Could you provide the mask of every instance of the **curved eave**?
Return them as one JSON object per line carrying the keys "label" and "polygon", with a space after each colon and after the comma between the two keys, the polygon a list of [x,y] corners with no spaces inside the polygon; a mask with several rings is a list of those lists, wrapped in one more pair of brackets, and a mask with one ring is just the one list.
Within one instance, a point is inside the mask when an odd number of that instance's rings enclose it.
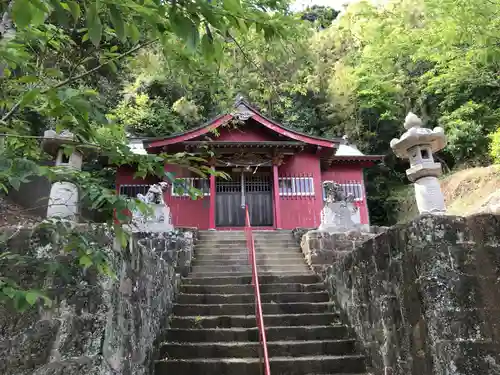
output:
{"label": "curved eave", "polygon": [[180,133],[169,136],[156,139],[149,139],[144,141],[144,146],[148,149],[160,147],[187,141],[189,140],[205,134],[216,129],[220,126],[226,123],[234,117],[229,114],[218,116],[218,117],[198,127],[183,133]]}
{"label": "curved eave", "polygon": [[[236,102],[235,108],[239,105],[244,105],[252,115],[249,117],[265,127],[283,136],[293,140],[320,147],[329,148],[337,148],[337,145],[344,141],[341,139],[328,139],[309,135],[286,127],[272,120],[267,118],[243,100]],[[144,141],[145,149],[151,149],[166,146],[183,142],[196,138],[216,129],[235,117],[230,114],[225,114],[213,119],[197,128],[190,130],[186,132],[156,139],[149,139]]]}
{"label": "curved eave", "polygon": [[347,155],[343,156],[334,156],[332,159],[332,163],[342,163],[363,162],[378,162],[382,161],[385,157],[385,155]]}

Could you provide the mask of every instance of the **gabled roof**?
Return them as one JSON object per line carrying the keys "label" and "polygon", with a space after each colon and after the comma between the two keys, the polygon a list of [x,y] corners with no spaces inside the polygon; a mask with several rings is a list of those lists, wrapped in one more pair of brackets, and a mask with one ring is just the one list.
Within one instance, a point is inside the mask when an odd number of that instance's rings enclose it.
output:
{"label": "gabled roof", "polygon": [[221,115],[196,128],[187,131],[169,136],[156,139],[150,139],[144,140],[144,144],[147,149],[155,148],[174,144],[191,140],[212,131],[234,119],[245,120],[252,119],[267,128],[291,140],[302,142],[308,144],[326,148],[337,148],[339,144],[344,142],[342,138],[329,139],[306,134],[287,127],[272,120],[266,117],[244,100],[240,98],[236,102],[234,106],[235,110],[230,113]]}

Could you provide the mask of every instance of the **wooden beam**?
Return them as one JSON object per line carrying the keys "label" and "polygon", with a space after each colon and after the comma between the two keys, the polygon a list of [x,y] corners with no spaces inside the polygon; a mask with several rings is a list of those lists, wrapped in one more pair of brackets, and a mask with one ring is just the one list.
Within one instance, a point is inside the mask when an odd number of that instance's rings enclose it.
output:
{"label": "wooden beam", "polygon": [[273,206],[275,215],[275,228],[277,229],[281,229],[281,205],[279,193],[279,183],[278,168],[278,164],[273,164],[273,184],[274,202]]}

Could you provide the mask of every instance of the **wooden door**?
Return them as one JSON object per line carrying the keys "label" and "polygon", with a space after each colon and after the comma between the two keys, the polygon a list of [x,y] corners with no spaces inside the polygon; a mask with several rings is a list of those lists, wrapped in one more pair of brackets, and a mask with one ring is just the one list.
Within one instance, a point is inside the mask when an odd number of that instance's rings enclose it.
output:
{"label": "wooden door", "polygon": [[252,226],[272,226],[274,221],[273,216],[272,181],[270,173],[262,173],[260,174],[246,174],[244,182],[245,190],[245,201],[249,208],[250,219]]}
{"label": "wooden door", "polygon": [[245,224],[245,214],[244,210],[241,206],[242,202],[242,190],[241,173],[230,174],[231,180],[226,180],[221,178],[217,178],[216,183],[216,213],[216,226],[221,227],[243,227]]}
{"label": "wooden door", "polygon": [[250,218],[252,226],[273,226],[273,209],[271,176],[270,173],[261,173],[255,174],[240,172],[231,174],[231,180],[217,179],[216,186],[216,226],[221,227],[243,227],[245,224],[245,215],[244,204],[248,205]]}

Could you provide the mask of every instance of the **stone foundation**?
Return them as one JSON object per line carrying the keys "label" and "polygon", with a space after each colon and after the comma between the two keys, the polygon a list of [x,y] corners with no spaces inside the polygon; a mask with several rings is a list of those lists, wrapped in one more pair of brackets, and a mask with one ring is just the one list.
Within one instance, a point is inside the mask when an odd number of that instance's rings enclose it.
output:
{"label": "stone foundation", "polygon": [[22,230],[7,242],[7,250],[19,253],[31,253],[50,258],[55,256],[59,263],[66,262],[70,271],[69,278],[42,278],[31,266],[1,269],[0,273],[15,279],[23,286],[48,284],[49,294],[57,303],[57,307],[49,309],[39,306],[22,313],[0,304],[0,374],[8,375],[141,375],[150,373],[150,367],[155,355],[153,348],[168,324],[168,320],[179,285],[180,275],[189,272],[193,249],[194,234],[189,231],[176,231],[164,236],[160,234],[153,236],[143,233],[135,234],[125,249],[113,241],[111,235],[98,228],[92,228],[89,232],[109,254],[117,276],[115,280],[98,276],[93,272],[82,273],[81,268],[73,265],[74,259],[66,255],[61,255],[51,236],[42,231],[32,234],[30,230]]}
{"label": "stone foundation", "polygon": [[[499,375],[500,368],[500,216],[482,215],[465,218],[458,217],[425,215],[408,224],[392,227],[387,231],[356,246],[357,238],[350,238],[348,233],[342,238],[310,232],[303,238],[304,251],[313,268],[323,275],[332,298],[337,301],[364,347],[370,370],[377,375]],[[329,268],[324,265],[331,261]]]}
{"label": "stone foundation", "polygon": [[338,258],[347,254],[363,242],[388,229],[384,227],[378,227],[372,226],[367,232],[357,231],[350,231],[342,233],[331,233],[321,230],[309,230],[301,228],[296,228],[293,232],[294,237],[300,245],[307,263],[315,272],[323,277],[326,269]]}

